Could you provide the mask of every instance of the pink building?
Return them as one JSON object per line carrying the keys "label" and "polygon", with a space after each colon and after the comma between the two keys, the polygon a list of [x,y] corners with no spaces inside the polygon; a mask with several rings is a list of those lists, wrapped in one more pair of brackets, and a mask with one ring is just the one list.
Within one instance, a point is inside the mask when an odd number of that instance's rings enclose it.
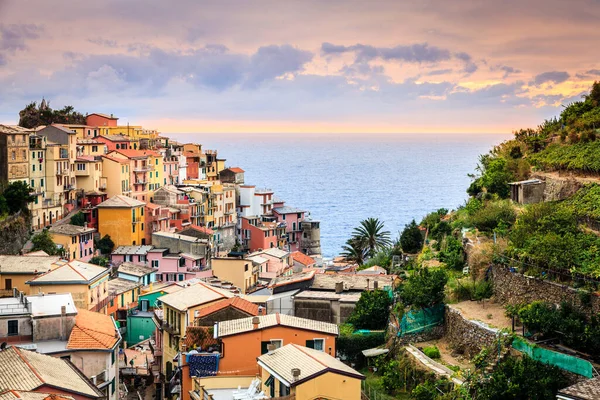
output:
{"label": "pink building", "polygon": [[171,214],[167,208],[155,203],[146,203],[145,207],[145,211],[144,215],[146,227],[147,227],[145,231],[146,241],[147,245],[152,243],[152,232],[166,231],[164,232],[170,231],[169,221]]}
{"label": "pink building", "polygon": [[179,160],[177,156],[170,156],[172,157],[164,158],[163,162],[164,166],[164,180],[163,185],[176,185],[180,184],[179,179]]}
{"label": "pink building", "polygon": [[147,257],[147,253],[154,247],[150,245],[137,245],[135,246],[120,246],[115,249],[111,254],[111,261],[114,265],[118,265],[124,262],[129,262],[135,264],[144,266],[148,265]]}
{"label": "pink building", "polygon": [[286,251],[276,248],[271,248],[249,254],[248,254],[247,259],[251,260],[255,264],[259,266],[259,278],[270,279],[290,273],[292,273],[290,253]]}
{"label": "pink building", "polygon": [[182,281],[194,278],[212,277],[212,270],[204,264],[204,257],[199,256],[186,253],[169,253],[169,249],[161,248],[155,248],[148,252],[147,257],[149,264],[154,270],[157,281],[168,282]]}
{"label": "pink building", "polygon": [[271,210],[273,215],[279,223],[284,223],[286,227],[286,233],[290,252],[300,251],[300,242],[302,238],[302,232],[301,223],[304,219],[305,211],[286,206],[282,206],[280,207],[275,207]]}
{"label": "pink building", "polygon": [[286,246],[285,229],[285,225],[274,222],[267,222],[256,216],[241,217],[241,233],[242,245],[251,252],[278,247],[282,248]]}

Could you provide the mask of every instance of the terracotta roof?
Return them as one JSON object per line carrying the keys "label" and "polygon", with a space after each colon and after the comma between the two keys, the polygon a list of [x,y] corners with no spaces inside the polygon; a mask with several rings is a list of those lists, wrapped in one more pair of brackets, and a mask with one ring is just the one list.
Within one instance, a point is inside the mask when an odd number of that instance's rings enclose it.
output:
{"label": "terracotta roof", "polygon": [[212,229],[205,227],[200,226],[193,224],[187,227],[189,228],[186,229],[193,229],[206,234],[209,235],[215,234],[214,233],[214,231]]}
{"label": "terracotta roof", "polygon": [[15,126],[3,125],[0,124],[0,133],[5,134],[20,134],[27,133],[35,131],[31,129],[29,129],[23,128],[19,126]]}
{"label": "terracotta roof", "polygon": [[305,266],[307,266],[315,264],[316,262],[313,258],[299,251],[296,251],[290,254],[293,260]]}
{"label": "terracotta roof", "polygon": [[183,289],[183,290],[166,295],[159,298],[160,301],[178,310],[183,311],[195,306],[208,303],[225,298],[229,298],[234,296],[231,292],[221,289],[199,282]]}
{"label": "terracotta roof", "polygon": [[296,283],[312,280],[315,275],[315,270],[307,272],[297,273],[287,276],[281,276],[273,279],[269,284],[269,288],[272,288],[289,285]]}
{"label": "terracotta roof", "polygon": [[125,149],[118,149],[110,152],[108,153],[110,154],[114,153],[118,153],[123,155],[129,158],[137,158],[146,157],[148,156],[147,152],[142,150]]}
{"label": "terracotta roof", "polygon": [[78,313],[75,319],[75,325],[72,330],[67,345],[67,349],[112,349],[119,340],[118,334],[112,317],[83,309],[78,309]]}
{"label": "terracotta roof", "polygon": [[146,207],[152,209],[158,209],[162,207],[161,205],[154,203],[146,203]]}
{"label": "terracotta roof", "polygon": [[147,204],[143,202],[132,198],[127,196],[120,195],[116,195],[97,205],[97,207],[102,208],[129,208],[133,207],[142,206]]}
{"label": "terracotta roof", "polygon": [[218,340],[214,338],[210,331],[213,327],[193,326],[187,326],[185,334],[185,343],[188,350],[192,350],[200,348],[205,351],[209,346],[214,346],[218,345]]}
{"label": "terracotta roof", "polygon": [[46,385],[91,398],[99,398],[104,396],[72,363],[62,359],[13,347],[9,347],[0,353],[0,387],[21,391],[32,391]]}
{"label": "terracotta roof", "polygon": [[90,116],[95,115],[100,116],[104,118],[114,120],[118,120],[118,118],[111,115],[109,115],[102,113],[92,113],[86,116]]}
{"label": "terracotta roof", "polygon": [[335,335],[339,334],[338,326],[335,324],[308,319],[277,313],[255,317],[251,317],[228,321],[217,322],[217,337],[221,337],[233,335],[253,331],[254,327],[252,322],[253,318],[259,318],[259,324],[257,329],[263,329],[275,326],[285,326],[293,328],[307,330]]}
{"label": "terracotta roof", "polygon": [[232,167],[225,169],[235,173],[242,173],[246,172],[242,169],[238,167]]}
{"label": "terracotta roof", "polygon": [[235,297],[233,298],[225,299],[217,302],[209,306],[203,308],[199,310],[197,318],[201,318],[209,315],[228,307],[232,307],[244,312],[252,316],[258,315],[258,305],[257,305],[239,297]]}
{"label": "terracotta roof", "polygon": [[115,162],[123,164],[129,164],[129,160],[127,159],[121,159],[106,155],[102,155],[103,159],[106,159]]}
{"label": "terracotta roof", "polygon": [[107,135],[103,135],[99,136],[99,137],[107,139],[107,140],[116,142],[117,141],[126,141],[128,142],[132,140],[128,137],[128,136],[120,134],[111,134]]}
{"label": "terracotta roof", "polygon": [[23,391],[7,390],[7,391],[0,393],[0,400],[19,400],[17,399],[26,400],[74,400],[74,398],[70,396],[60,394],[50,393],[43,393],[37,392]]}
{"label": "terracotta roof", "polygon": [[586,380],[580,382],[576,384],[563,389],[558,392],[557,398],[562,399],[590,400],[595,400],[600,399],[600,376],[595,378]]}
{"label": "terracotta roof", "polygon": [[90,283],[98,277],[108,274],[109,268],[83,262],[76,260],[74,260],[46,273],[38,276],[27,283],[31,285],[43,285],[49,283],[61,282],[62,283]]}
{"label": "terracotta roof", "polygon": [[[363,375],[339,360],[322,351],[312,349],[294,344],[288,344],[269,353],[261,355],[258,359],[259,364],[270,372],[284,379],[287,384],[291,386],[295,386],[310,379],[328,372],[340,374],[362,380],[366,378]],[[292,373],[294,367],[300,369],[300,376],[294,377]]]}

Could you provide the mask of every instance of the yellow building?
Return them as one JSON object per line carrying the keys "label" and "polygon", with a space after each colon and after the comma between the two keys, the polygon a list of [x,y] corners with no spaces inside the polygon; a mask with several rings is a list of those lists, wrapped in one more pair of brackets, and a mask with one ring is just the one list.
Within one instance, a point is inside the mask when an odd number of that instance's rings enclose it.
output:
{"label": "yellow building", "polygon": [[21,181],[25,183],[29,183],[29,134],[34,132],[31,130],[16,126],[12,126],[0,125],[0,183],[11,183],[17,181]]}
{"label": "yellow building", "polygon": [[142,245],[146,243],[145,237],[144,214],[145,203],[126,196],[118,195],[110,198],[97,206],[98,212],[98,230],[101,237],[109,235],[117,248],[119,246]]}
{"label": "yellow building", "polygon": [[230,282],[241,290],[244,295],[257,284],[259,275],[259,270],[258,266],[255,266],[251,260],[230,257],[212,258],[212,267],[213,275],[222,280]]}
{"label": "yellow building", "polygon": [[27,282],[30,288],[30,293],[35,294],[41,292],[49,294],[58,293],[71,293],[76,307],[98,312],[103,312],[107,306],[106,301],[108,297],[108,282],[110,269],[96,265],[83,262],[77,260],[73,260],[54,269]]}
{"label": "yellow building", "polygon": [[81,156],[76,159],[75,166],[75,170],[76,184],[77,188],[86,192],[98,192],[102,188],[106,188],[108,180],[108,178],[103,175],[103,164],[101,156]]}
{"label": "yellow building", "polygon": [[158,189],[166,184],[165,173],[165,168],[163,160],[163,156],[159,153],[154,151],[144,151],[148,156],[148,164],[154,167],[154,169],[148,172],[148,194],[150,201],[152,201],[154,193]]}
{"label": "yellow building", "polygon": [[293,395],[295,400],[332,399],[361,400],[361,382],[365,377],[352,368],[342,362],[322,351],[294,344],[289,344],[271,351],[258,357],[258,362],[261,372],[262,390],[272,398]]}
{"label": "yellow building", "polygon": [[69,260],[74,260],[89,261],[94,255],[94,244],[93,235],[96,231],[96,229],[68,224],[60,224],[52,226],[49,230],[49,233],[54,243],[61,246],[64,251],[64,257]]}
{"label": "yellow building", "polygon": [[112,316],[115,320],[119,320],[122,323],[126,324],[126,313],[118,313],[117,310],[128,310],[137,306],[138,297],[141,291],[142,283],[122,278],[116,278],[110,280],[108,284],[108,289],[110,300],[109,305],[107,308],[107,314]]}
{"label": "yellow building", "polygon": [[99,128],[97,127],[85,125],[75,124],[62,124],[62,126],[75,132],[77,139],[89,139],[94,137],[99,134]]}
{"label": "yellow building", "polygon": [[98,140],[93,139],[83,139],[77,138],[77,157],[84,156],[101,156],[107,153],[107,148],[106,144]]}
{"label": "yellow building", "polygon": [[115,158],[111,156],[102,156],[102,162],[103,182],[105,186],[99,189],[105,191],[109,198],[119,195],[127,196],[131,194],[130,177],[131,176],[130,169],[130,163],[128,159]]}
{"label": "yellow building", "polygon": [[25,283],[31,280],[38,276],[58,267],[63,264],[58,256],[38,255],[22,256],[4,255],[0,255],[0,290],[11,290],[15,288],[27,294],[31,294],[29,286]]}
{"label": "yellow building", "polygon": [[163,355],[163,371],[174,371],[172,364],[173,359],[179,350],[180,340],[185,335],[186,327],[192,325],[197,311],[220,300],[235,297],[231,292],[207,285],[203,283],[198,283],[182,290],[159,297],[158,300],[162,303],[163,321],[163,341],[162,345]]}

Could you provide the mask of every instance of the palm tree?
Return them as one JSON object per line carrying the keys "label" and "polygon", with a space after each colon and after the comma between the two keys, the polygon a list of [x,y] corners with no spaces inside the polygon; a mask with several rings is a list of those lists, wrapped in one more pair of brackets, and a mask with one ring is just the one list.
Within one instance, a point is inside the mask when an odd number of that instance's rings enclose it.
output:
{"label": "palm tree", "polygon": [[365,246],[366,243],[359,238],[354,237],[346,241],[346,245],[342,246],[342,251],[341,255],[346,258],[347,261],[354,262],[360,265],[364,264],[365,259],[367,255],[367,249]]}
{"label": "palm tree", "polygon": [[377,251],[390,246],[392,243],[390,239],[390,232],[384,230],[384,224],[378,218],[369,218],[360,222],[360,226],[354,229],[354,237],[359,239],[364,242],[368,257],[373,257]]}

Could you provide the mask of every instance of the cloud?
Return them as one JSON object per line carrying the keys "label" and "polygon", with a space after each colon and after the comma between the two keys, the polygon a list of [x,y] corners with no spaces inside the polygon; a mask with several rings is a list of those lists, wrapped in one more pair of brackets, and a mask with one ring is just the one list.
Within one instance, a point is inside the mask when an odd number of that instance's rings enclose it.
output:
{"label": "cloud", "polygon": [[498,64],[494,66],[489,67],[491,71],[499,71],[504,72],[503,77],[503,79],[505,79],[511,75],[521,73],[522,71],[513,67],[506,65]]}
{"label": "cloud", "polygon": [[114,48],[118,47],[118,45],[117,41],[113,40],[109,40],[100,38],[94,38],[92,39],[87,39],[88,42],[91,43],[101,46],[110,48]]}
{"label": "cloud", "polygon": [[552,83],[559,84],[568,80],[570,76],[568,72],[562,71],[549,71],[551,72],[546,72],[536,75],[533,80],[533,84],[539,86],[545,83],[551,82]]}
{"label": "cloud", "polygon": [[359,44],[349,46],[337,45],[326,42],[321,44],[321,53],[327,56],[352,52],[356,57],[356,61],[362,62],[367,61],[371,61],[378,58],[387,61],[400,61],[414,63],[434,63],[451,59],[451,55],[449,50],[430,45],[427,43],[421,43],[409,45],[400,45],[393,47],[377,47],[369,45]]}
{"label": "cloud", "polygon": [[434,70],[427,73],[426,75],[431,76],[435,76],[440,75],[449,74],[453,72],[453,69],[436,69],[438,70]]}
{"label": "cloud", "polygon": [[311,61],[314,55],[311,52],[298,49],[289,45],[277,46],[278,45],[262,46],[251,56],[246,83],[251,86],[255,86],[267,80],[270,80],[288,73],[296,73],[302,71],[305,64]]}
{"label": "cloud", "polygon": [[586,74],[596,76],[600,76],[600,69],[593,69],[586,71]]}
{"label": "cloud", "polygon": [[27,48],[26,41],[39,38],[40,34],[43,31],[43,27],[33,24],[12,24],[8,25],[0,24],[0,50],[11,52],[14,52],[18,50],[26,50]]}

